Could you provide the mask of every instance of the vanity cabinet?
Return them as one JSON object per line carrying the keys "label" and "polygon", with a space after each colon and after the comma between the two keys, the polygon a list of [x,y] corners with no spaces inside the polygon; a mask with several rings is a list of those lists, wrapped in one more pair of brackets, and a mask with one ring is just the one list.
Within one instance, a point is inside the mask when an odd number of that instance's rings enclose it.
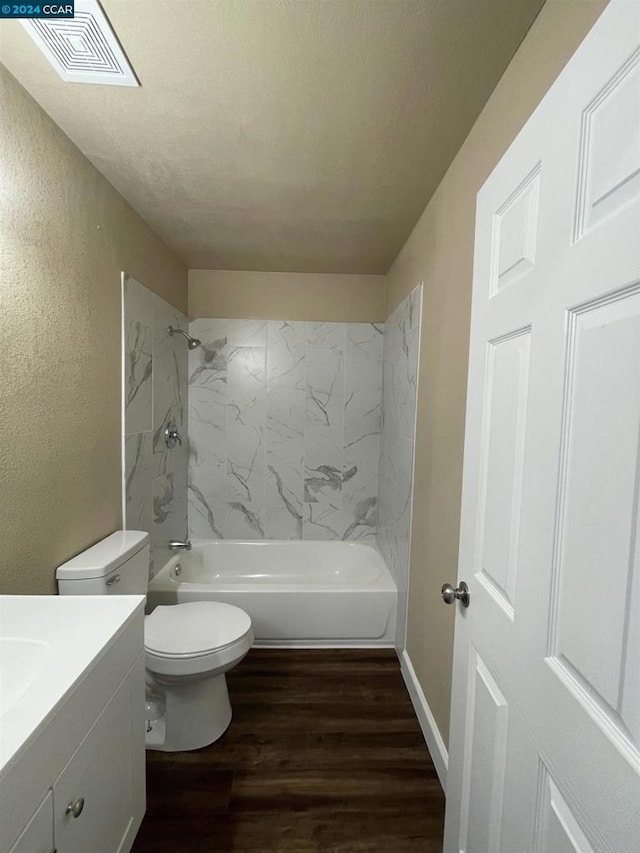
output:
{"label": "vanity cabinet", "polygon": [[[0,853],[129,853],[145,811],[145,720],[143,626],[143,597],[122,597],[125,601],[116,602],[102,612],[104,599],[73,599],[84,612],[85,624],[81,624],[71,649],[80,663],[65,674],[69,685],[24,742],[12,759],[0,768]],[[97,610],[93,618],[104,634],[88,649],[84,638],[91,623],[91,606]],[[8,712],[2,719],[3,738],[10,731],[6,719],[17,730],[20,723],[19,715]],[[23,717],[42,699],[42,691],[25,697]],[[51,656],[50,665],[54,684],[58,658]]]}
{"label": "vanity cabinet", "polygon": [[139,709],[144,708],[144,697],[140,690],[144,671],[143,656],[138,660],[71,757],[10,853],[74,853],[124,853],[131,848],[145,808],[144,749],[144,721]]}

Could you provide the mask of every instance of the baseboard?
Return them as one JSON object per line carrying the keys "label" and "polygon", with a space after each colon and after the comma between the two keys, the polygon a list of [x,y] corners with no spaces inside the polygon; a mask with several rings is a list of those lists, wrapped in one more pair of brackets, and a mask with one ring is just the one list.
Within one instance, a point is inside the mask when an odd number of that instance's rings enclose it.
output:
{"label": "baseboard", "polygon": [[392,639],[380,640],[345,640],[335,639],[313,640],[309,641],[301,640],[290,640],[286,639],[276,640],[264,640],[256,639],[252,647],[258,649],[359,649],[363,650],[370,649],[387,649],[392,650],[396,648]]}
{"label": "baseboard", "polygon": [[428,748],[435,766],[442,787],[446,795],[446,787],[448,767],[448,752],[435,720],[419,682],[412,664],[406,650],[400,654],[401,671],[411,699]]}

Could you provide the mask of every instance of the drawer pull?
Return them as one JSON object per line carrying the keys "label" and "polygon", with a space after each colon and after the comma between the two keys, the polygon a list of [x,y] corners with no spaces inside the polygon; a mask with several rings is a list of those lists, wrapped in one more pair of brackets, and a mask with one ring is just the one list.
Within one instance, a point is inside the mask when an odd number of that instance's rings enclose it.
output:
{"label": "drawer pull", "polygon": [[72,815],[75,820],[80,816],[82,812],[84,807],[85,801],[83,797],[81,797],[75,802],[70,802],[67,806],[65,813],[67,815]]}

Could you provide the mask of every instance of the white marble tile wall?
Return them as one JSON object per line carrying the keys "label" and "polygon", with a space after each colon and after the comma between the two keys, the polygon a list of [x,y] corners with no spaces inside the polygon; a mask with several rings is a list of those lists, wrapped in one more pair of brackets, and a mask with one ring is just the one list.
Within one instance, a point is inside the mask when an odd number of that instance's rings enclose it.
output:
{"label": "white marble tile wall", "polygon": [[383,325],[207,319],[192,320],[189,333],[202,340],[202,347],[189,353],[189,531],[195,537],[270,539],[372,539],[375,535],[380,424],[381,416]]}
{"label": "white marble tile wall", "polygon": [[412,513],[414,444],[415,440],[416,404],[422,293],[422,285],[418,285],[400,304],[388,319],[385,327],[383,361],[383,400],[379,466],[377,542],[398,587],[398,610],[396,644],[399,649],[404,649],[405,643]]}
{"label": "white marble tile wall", "polygon": [[[187,343],[183,336],[169,336],[167,330],[170,325],[187,330],[187,318],[154,293],[126,274],[123,279],[124,374],[123,379],[125,468],[124,477],[124,522],[126,528],[146,530],[151,534],[151,573],[161,567],[170,556],[167,545],[168,539],[184,539],[187,535],[187,465],[188,455],[187,416]],[[169,425],[175,426],[183,439],[183,445],[169,451],[164,441],[164,430]]]}

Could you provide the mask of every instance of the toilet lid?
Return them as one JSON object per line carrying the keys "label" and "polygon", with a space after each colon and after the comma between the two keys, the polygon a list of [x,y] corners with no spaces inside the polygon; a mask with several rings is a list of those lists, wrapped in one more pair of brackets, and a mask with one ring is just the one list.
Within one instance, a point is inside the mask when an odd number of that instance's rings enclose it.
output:
{"label": "toilet lid", "polygon": [[251,628],[251,620],[247,613],[235,606],[218,602],[190,602],[168,606],[159,606],[145,618],[145,647],[149,652],[166,657],[196,656],[208,653],[236,642],[246,635]]}

